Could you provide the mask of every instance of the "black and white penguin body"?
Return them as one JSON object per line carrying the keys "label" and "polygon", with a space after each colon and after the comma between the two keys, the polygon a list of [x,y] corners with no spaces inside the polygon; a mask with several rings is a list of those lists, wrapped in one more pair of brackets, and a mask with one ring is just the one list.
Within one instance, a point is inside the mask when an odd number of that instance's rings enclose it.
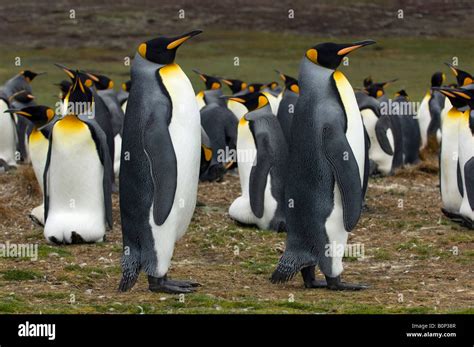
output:
{"label": "black and white penguin body", "polygon": [[380,111],[380,104],[378,100],[362,92],[356,92],[356,97],[366,131],[370,141],[369,156],[372,165],[370,174],[390,175],[393,171],[394,149],[394,140],[392,128],[391,116],[387,114],[382,115]]}
{"label": "black and white penguin body", "polygon": [[135,283],[142,269],[148,275],[149,289],[153,291],[176,293],[185,293],[193,290],[194,283],[169,280],[167,276],[175,244],[185,233],[191,220],[196,203],[200,164],[201,138],[200,115],[191,83],[186,75],[174,61],[177,49],[181,44],[202,31],[195,31],[172,38],[160,37],[140,44],[132,64],[131,73],[132,87],[129,95],[123,130],[122,157],[120,172],[120,200],[124,251],[122,261],[122,277],[119,287],[120,291],[128,291]]}
{"label": "black and white penguin body", "polygon": [[243,224],[256,225],[261,229],[270,229],[278,231],[284,231],[284,181],[288,152],[286,141],[278,121],[273,114],[268,100],[263,93],[251,93],[244,96],[234,97],[233,100],[245,104],[250,112],[243,116],[239,123],[237,143],[237,156],[241,189],[241,195],[230,205],[229,214],[231,218]]}
{"label": "black and white penguin body", "polygon": [[[361,213],[363,202],[363,189],[365,177],[366,147],[363,122],[352,87],[344,75],[337,68],[345,55],[358,48],[374,43],[374,41],[363,41],[351,44],[322,43],[308,50],[300,65],[299,83],[300,91],[292,126],[287,174],[285,184],[287,242],[285,251],[271,279],[275,283],[287,281],[301,270],[305,286],[309,288],[324,287],[336,290],[358,290],[366,287],[341,282],[340,277],[343,270],[341,252],[337,252],[335,248],[344,249],[350,231],[356,226]],[[317,264],[326,277],[326,282],[320,283],[315,280],[315,268]]]}
{"label": "black and white penguin body", "polygon": [[65,108],[69,110],[80,110],[81,114],[69,113],[62,118],[52,119],[48,152],[44,170],[44,199],[45,219],[44,236],[50,242],[60,244],[100,242],[104,240],[106,228],[112,227],[111,180],[112,165],[104,132],[94,119],[94,99],[92,91],[83,84],[78,72],[71,72],[74,76],[73,85],[65,99]]}

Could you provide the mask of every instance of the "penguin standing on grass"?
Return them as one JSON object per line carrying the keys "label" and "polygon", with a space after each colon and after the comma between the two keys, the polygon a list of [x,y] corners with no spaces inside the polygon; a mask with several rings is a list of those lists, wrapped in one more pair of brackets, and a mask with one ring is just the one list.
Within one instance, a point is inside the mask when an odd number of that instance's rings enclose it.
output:
{"label": "penguin standing on grass", "polygon": [[277,231],[285,231],[284,206],[284,176],[286,169],[288,147],[279,123],[272,113],[268,100],[263,93],[258,92],[230,98],[234,101],[244,103],[249,112],[242,117],[239,123],[237,145],[237,157],[242,194],[230,205],[229,214],[231,218],[243,224],[256,225],[261,229],[271,229]]}
{"label": "penguin standing on grass", "polygon": [[403,164],[413,165],[419,163],[419,150],[421,138],[420,137],[420,131],[418,122],[416,118],[416,114],[415,110],[412,110],[408,95],[405,90],[400,90],[395,95],[394,99],[392,99],[393,104],[398,106],[398,117],[400,123],[403,141]]}
{"label": "penguin standing on grass", "polygon": [[92,91],[83,84],[79,72],[70,70],[74,77],[72,86],[64,101],[64,108],[69,111],[64,117],[52,119],[48,151],[44,171],[44,199],[45,221],[44,236],[49,242],[57,244],[86,243],[100,242],[104,240],[106,228],[112,228],[111,174],[113,170],[105,135],[102,129],[95,120],[95,101]]}
{"label": "penguin standing on grass", "polygon": [[[43,177],[49,145],[49,137],[52,124],[45,125],[52,120],[55,114],[54,110],[46,106],[36,105],[38,106],[31,106],[20,109],[11,109],[7,111],[10,113],[14,113],[19,117],[23,117],[33,124],[31,130],[28,134],[28,150],[35,175],[39,185],[42,194],[44,194],[44,186]],[[34,223],[44,227],[44,201],[42,204],[36,207],[31,211],[29,216]]]}
{"label": "penguin standing on grass", "polygon": [[178,64],[174,62],[177,50],[187,40],[201,33],[197,30],[175,37],[159,37],[140,44],[131,67],[132,88],[130,92],[124,123],[120,180],[120,202],[124,251],[122,259],[122,277],[119,287],[120,291],[128,291],[134,286],[142,269],[148,276],[149,289],[154,292],[183,293],[191,293],[198,284],[193,282],[171,280],[167,276],[175,244],[185,233],[191,220],[196,203],[200,164],[201,132],[199,110],[191,83]]}
{"label": "penguin standing on grass", "polygon": [[[422,101],[417,113],[421,137],[420,151],[424,149],[431,143],[430,147],[434,146],[434,142],[437,141],[436,137],[441,124],[441,115],[442,111],[445,106],[445,98],[443,94],[436,90],[430,89],[426,94]],[[431,82],[431,87],[437,88],[442,86],[446,78],[444,74],[440,72],[437,72],[432,75]]]}
{"label": "penguin standing on grass", "polygon": [[442,204],[442,212],[449,218],[455,220],[460,220],[459,211],[461,205],[463,192],[462,187],[462,177],[459,162],[459,138],[460,124],[462,120],[464,112],[469,112],[465,109],[468,109],[465,99],[458,96],[447,88],[437,88],[437,90],[444,94],[451,101],[452,107],[448,112],[443,122],[441,130],[442,137],[439,162],[440,189]]}
{"label": "penguin standing on grass", "polygon": [[295,107],[298,99],[299,91],[298,81],[294,78],[277,71],[283,81],[284,81],[285,85],[279,105],[277,113],[277,118],[280,123],[283,132],[285,136],[286,141],[289,142],[290,138],[291,126],[294,114]]}
{"label": "penguin standing on grass", "polygon": [[[369,40],[349,44],[321,43],[307,50],[300,66],[299,84],[300,93],[292,126],[285,195],[287,240],[285,252],[271,278],[272,283],[286,282],[301,271],[306,288],[325,287],[332,290],[359,290],[367,287],[362,285],[345,283],[341,281],[343,250],[347,242],[348,234],[357,224],[362,210],[365,178],[366,148],[363,122],[352,87],[344,75],[337,68],[347,54],[359,48],[375,43],[374,41]],[[317,264],[326,277],[326,282],[315,281],[315,268]]]}

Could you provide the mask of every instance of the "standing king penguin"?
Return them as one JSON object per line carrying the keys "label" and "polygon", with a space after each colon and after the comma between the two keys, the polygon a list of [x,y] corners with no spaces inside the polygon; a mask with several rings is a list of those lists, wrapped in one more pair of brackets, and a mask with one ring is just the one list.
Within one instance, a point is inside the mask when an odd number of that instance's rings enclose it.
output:
{"label": "standing king penguin", "polygon": [[[326,287],[332,290],[358,290],[366,288],[366,286],[341,282],[343,252],[337,251],[346,246],[348,234],[355,227],[361,214],[366,176],[366,148],[363,122],[352,87],[344,75],[337,68],[347,54],[359,48],[375,43],[371,40],[348,44],[323,43],[310,48],[301,62],[299,78],[300,93],[292,126],[285,194],[287,237],[286,248],[271,278],[272,283],[286,282],[301,271],[306,288]],[[326,282],[315,281],[315,268],[317,264],[326,277]]]}
{"label": "standing king penguin", "polygon": [[[28,135],[28,150],[35,175],[39,185],[42,194],[44,194],[43,176],[49,145],[49,139],[51,124],[44,126],[52,120],[55,114],[54,110],[46,106],[35,105],[22,108],[23,109],[11,109],[7,112],[14,113],[19,117],[23,117],[33,124],[33,127]],[[44,226],[44,202],[42,204],[34,208],[29,215],[33,222],[41,226]]]}
{"label": "standing king penguin", "polygon": [[64,108],[69,111],[64,117],[59,119],[55,117],[52,121],[48,152],[44,170],[44,199],[45,221],[44,236],[50,242],[58,244],[85,243],[100,242],[104,240],[106,228],[112,228],[111,173],[113,169],[104,132],[95,120],[95,101],[91,90],[82,84],[81,78],[78,71],[72,72],[74,76],[72,86],[64,100]]}
{"label": "standing king penguin", "polygon": [[201,138],[200,115],[193,88],[188,78],[178,65],[174,62],[177,49],[186,41],[202,32],[197,30],[175,37],[160,37],[140,44],[131,67],[131,78],[133,86],[130,92],[124,123],[120,180],[120,201],[124,252],[122,260],[122,278],[118,290],[126,291],[132,288],[142,269],[148,275],[149,289],[156,292],[179,293],[187,293],[193,291],[197,283],[186,281],[174,281],[166,278],[176,242],[184,235],[190,223],[196,204],[200,164]]}
{"label": "standing king penguin", "polygon": [[286,141],[279,122],[272,113],[270,104],[266,96],[261,91],[231,98],[235,101],[243,103],[249,111],[239,122],[237,142],[237,156],[242,194],[232,204],[229,209],[229,214],[231,218],[243,224],[257,225],[261,229],[271,229],[277,231],[284,231],[284,178],[288,153]]}
{"label": "standing king penguin", "polygon": [[278,71],[276,71],[285,84],[279,104],[277,114],[277,118],[280,123],[283,132],[285,136],[286,141],[289,142],[290,141],[291,127],[292,121],[294,114],[295,107],[298,99],[299,91],[298,81],[294,78],[290,76],[284,74]]}

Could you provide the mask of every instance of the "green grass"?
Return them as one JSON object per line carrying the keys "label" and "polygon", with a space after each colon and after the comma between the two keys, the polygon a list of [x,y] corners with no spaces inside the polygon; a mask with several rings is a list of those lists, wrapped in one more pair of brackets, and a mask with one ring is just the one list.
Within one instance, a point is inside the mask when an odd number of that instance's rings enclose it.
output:
{"label": "green grass", "polygon": [[[197,91],[203,88],[203,82],[190,70],[195,67],[207,73],[230,78],[237,77],[250,82],[266,82],[279,79],[273,69],[278,69],[290,75],[297,76],[299,63],[306,49],[321,41],[345,41],[359,39],[354,37],[328,38],[308,35],[279,33],[219,31],[210,30],[179,48],[177,61],[188,75]],[[341,66],[341,70],[346,74],[354,87],[360,87],[363,78],[371,74],[377,82],[399,77],[399,81],[388,87],[389,95],[403,87],[414,100],[420,100],[429,87],[432,73],[440,70],[446,72],[449,81],[455,80],[442,62],[451,61],[453,56],[458,57],[461,67],[469,71],[474,68],[474,46],[465,44],[464,38],[442,38],[430,39],[421,37],[407,38],[375,38],[378,44],[360,50],[349,56],[349,66]],[[136,47],[109,49],[98,47],[79,48],[74,50],[57,47],[47,47],[26,50],[21,47],[0,47],[0,83],[23,69],[29,68],[36,71],[47,71],[47,75],[38,77],[33,83],[33,89],[38,98],[38,103],[53,105],[57,99],[58,89],[52,84],[66,78],[65,74],[52,64],[58,62],[74,67],[105,73],[115,80],[117,87],[129,77],[129,67],[124,65],[123,58],[132,55]],[[17,56],[22,58],[22,67],[14,67],[14,60]],[[234,67],[234,57],[239,57],[240,65]]]}
{"label": "green grass", "polygon": [[10,281],[19,281],[34,280],[41,277],[42,275],[37,272],[29,270],[7,270],[0,273],[3,274],[3,280]]}

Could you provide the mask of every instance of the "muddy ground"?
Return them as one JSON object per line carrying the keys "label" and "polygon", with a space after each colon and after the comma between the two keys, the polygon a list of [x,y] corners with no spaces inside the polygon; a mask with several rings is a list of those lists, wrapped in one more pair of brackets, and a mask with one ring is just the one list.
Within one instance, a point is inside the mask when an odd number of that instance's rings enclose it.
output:
{"label": "muddy ground", "polygon": [[332,292],[324,289],[308,290],[303,288],[300,275],[285,285],[272,285],[268,279],[284,248],[284,235],[238,225],[229,218],[227,211],[230,204],[240,193],[238,177],[228,175],[223,182],[199,184],[199,201],[205,205],[197,208],[189,231],[177,245],[170,273],[170,277],[195,279],[203,285],[196,294],[189,294],[183,297],[148,292],[146,279],[143,275],[130,293],[117,293],[117,287],[120,277],[121,234],[118,207],[118,197],[114,195],[114,212],[115,224],[105,243],[92,245],[47,246],[42,234],[42,229],[33,225],[27,217],[29,210],[41,202],[31,168],[21,167],[15,172],[0,175],[0,240],[18,243],[38,243],[40,258],[36,261],[9,258],[0,260],[0,312],[74,312],[191,313],[195,312],[208,313],[288,313],[455,312],[472,312],[474,289],[473,263],[474,257],[474,234],[441,216],[436,163],[433,158],[427,163],[401,170],[393,177],[371,179],[367,199],[369,208],[350,237],[349,244],[363,244],[365,255],[361,258],[345,258],[345,281],[363,282],[371,285],[370,289],[360,292]]}

